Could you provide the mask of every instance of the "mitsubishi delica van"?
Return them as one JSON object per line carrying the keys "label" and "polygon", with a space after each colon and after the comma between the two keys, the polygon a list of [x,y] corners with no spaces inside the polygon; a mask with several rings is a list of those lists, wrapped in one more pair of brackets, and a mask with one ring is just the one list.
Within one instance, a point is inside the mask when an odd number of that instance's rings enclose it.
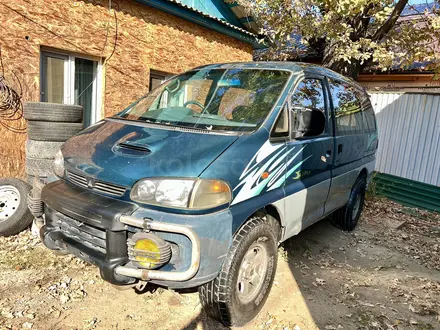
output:
{"label": "mitsubishi delica van", "polygon": [[54,170],[57,178],[43,188],[44,222],[40,233],[44,243],[49,249],[66,251],[98,267],[103,279],[115,285],[134,286],[148,282],[173,289],[198,287],[202,305],[209,315],[228,325],[241,326],[251,320],[260,310],[268,296],[277,269],[277,245],[330,214],[336,225],[347,231],[354,230],[362,211],[366,188],[372,176],[378,143],[375,116],[367,93],[355,82],[322,67],[297,63],[260,62],[210,65],[194,69],[170,79],[119,113],[86,129],[66,142],[55,159]]}

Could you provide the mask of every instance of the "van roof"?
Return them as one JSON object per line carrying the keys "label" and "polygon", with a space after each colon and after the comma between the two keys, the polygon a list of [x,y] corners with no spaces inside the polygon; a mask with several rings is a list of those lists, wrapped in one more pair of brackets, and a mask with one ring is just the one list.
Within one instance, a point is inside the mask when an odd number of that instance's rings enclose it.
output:
{"label": "van roof", "polygon": [[334,71],[315,64],[300,62],[278,61],[260,61],[256,62],[241,62],[223,63],[213,64],[201,66],[194,69],[217,69],[246,68],[259,68],[263,69],[286,70],[296,73],[305,72],[314,74],[324,75],[333,79],[345,82],[349,84],[353,85],[362,90],[365,88],[359,84],[351,78],[346,77]]}

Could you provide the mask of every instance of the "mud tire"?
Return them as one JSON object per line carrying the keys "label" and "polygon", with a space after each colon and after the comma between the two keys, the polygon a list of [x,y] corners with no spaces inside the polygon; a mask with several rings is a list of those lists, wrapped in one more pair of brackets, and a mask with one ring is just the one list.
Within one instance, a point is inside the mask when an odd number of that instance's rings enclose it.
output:
{"label": "mud tire", "polygon": [[[332,216],[333,224],[337,227],[345,231],[350,231],[354,230],[358,223],[361,214],[363,209],[365,197],[366,185],[366,181],[364,176],[359,176],[355,182],[352,188],[349,199],[346,205],[340,209],[336,210]],[[359,198],[359,204],[357,208],[356,205]]]}
{"label": "mud tire", "polygon": [[[199,288],[199,294],[200,300],[205,311],[210,317],[215,319],[227,326],[243,326],[253,319],[259,312],[267,299],[274,280],[277,264],[277,250],[280,231],[279,222],[267,214],[265,217],[252,217],[238,230],[233,239],[232,245],[221,268],[219,275],[212,281],[204,285]],[[268,266],[261,286],[255,299],[247,303],[243,303],[238,297],[238,275],[242,261],[251,246],[255,242],[264,244],[268,259]]]}

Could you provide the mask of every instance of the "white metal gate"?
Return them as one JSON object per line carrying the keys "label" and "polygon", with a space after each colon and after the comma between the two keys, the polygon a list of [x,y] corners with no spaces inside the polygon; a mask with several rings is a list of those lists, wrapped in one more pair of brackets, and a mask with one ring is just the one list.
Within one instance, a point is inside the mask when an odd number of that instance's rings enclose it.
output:
{"label": "white metal gate", "polygon": [[370,92],[372,102],[376,115],[379,133],[379,146],[376,165],[376,171],[401,177],[433,185],[440,186],[440,95],[430,94]]}

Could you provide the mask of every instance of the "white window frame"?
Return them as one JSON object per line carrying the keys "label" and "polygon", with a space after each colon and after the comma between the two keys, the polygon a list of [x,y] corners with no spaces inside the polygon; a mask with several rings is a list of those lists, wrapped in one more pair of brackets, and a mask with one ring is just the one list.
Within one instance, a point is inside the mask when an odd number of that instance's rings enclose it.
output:
{"label": "white window frame", "polygon": [[75,59],[78,58],[90,60],[97,63],[96,74],[92,83],[93,94],[91,112],[90,119],[91,117],[91,125],[103,119],[102,102],[103,74],[102,76],[103,64],[103,59],[84,55],[69,53],[58,50],[48,49],[42,48],[40,54],[41,61],[40,70],[40,101],[43,101],[44,97],[44,90],[45,82],[42,80],[46,78],[42,74],[44,68],[43,65],[42,60],[44,56],[51,56],[64,59],[64,97],[63,104],[73,105],[75,102],[74,92],[75,86]]}

